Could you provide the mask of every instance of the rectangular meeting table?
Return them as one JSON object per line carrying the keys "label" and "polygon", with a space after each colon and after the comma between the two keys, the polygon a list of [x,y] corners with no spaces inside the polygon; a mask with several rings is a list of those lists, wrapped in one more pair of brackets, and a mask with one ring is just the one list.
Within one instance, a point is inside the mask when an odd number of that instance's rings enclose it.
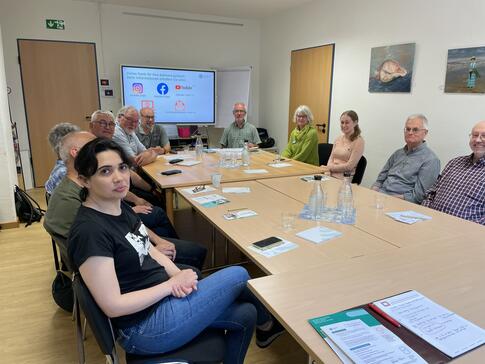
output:
{"label": "rectangular meeting table", "polygon": [[[342,235],[320,244],[316,244],[296,236],[297,232],[311,228],[317,225],[315,221],[296,219],[295,228],[290,231],[284,231],[281,222],[281,213],[286,212],[299,213],[303,207],[303,203],[255,181],[241,181],[243,182],[224,183],[217,190],[194,195],[187,192],[185,187],[176,188],[177,193],[187,200],[200,214],[212,224],[265,272],[271,274],[295,270],[331,262],[336,259],[358,259],[365,255],[385,251],[392,253],[398,250],[395,246],[362,231],[350,225],[334,224],[324,224],[328,228],[341,232]],[[272,236],[276,236],[298,244],[297,248],[274,257],[268,258],[248,248],[252,243]],[[196,202],[191,198],[215,193],[222,195],[231,202],[213,207],[204,207]],[[226,220],[223,216],[227,211],[241,208],[250,209],[257,212],[257,216],[233,220]],[[238,194],[221,192],[224,187],[249,187],[251,192]]]}
{"label": "rectangular meeting table", "polygon": [[[325,262],[319,267],[304,267],[300,270],[249,280],[249,287],[304,349],[315,363],[341,363],[337,356],[308,322],[308,319],[334,313],[404,292],[408,290],[416,290],[441,305],[479,326],[485,329],[485,293],[483,281],[485,274],[485,245],[482,237],[472,232],[463,242],[452,239],[425,243],[397,250],[397,254],[387,251],[365,256],[360,259],[344,259]],[[480,347],[455,359],[452,363],[483,363],[485,356],[485,346]]]}
{"label": "rectangular meeting table", "polygon": [[[303,175],[310,175],[315,173],[319,173],[320,167],[292,160],[285,160],[281,163],[287,163],[291,165],[278,168],[272,165],[275,154],[259,150],[255,152],[251,152],[251,163],[249,167],[240,166],[236,168],[232,168],[228,169],[219,167],[219,157],[218,153],[204,153],[200,164],[189,166],[182,166],[169,164],[167,159],[162,155],[154,162],[142,168],[152,180],[165,192],[166,202],[166,212],[170,220],[173,222],[173,191],[175,187],[189,186],[194,185],[206,185],[211,183],[211,175],[219,172],[222,176],[222,182],[229,182],[262,179],[288,176]],[[161,172],[172,169],[179,169],[183,173],[167,176],[161,174]],[[265,169],[266,173],[248,173],[244,171]],[[188,154],[189,159],[195,159],[195,154],[193,151]],[[180,156],[184,158],[185,154]]]}
{"label": "rectangular meeting table", "polygon": [[[405,247],[413,245],[418,245],[422,242],[439,241],[451,238],[461,240],[465,234],[472,232],[485,236],[485,226],[465,220],[416,204],[391,196],[386,195],[358,185],[352,185],[356,218],[355,227],[370,234],[386,241],[398,247]],[[266,180],[259,180],[258,182],[297,200],[306,204],[314,183],[302,181],[299,177],[283,177]],[[390,212],[407,211],[412,210],[431,217],[432,219],[415,223],[410,225],[394,220],[385,213]],[[321,183],[327,197],[327,206],[336,207],[338,192],[342,181],[331,177]],[[375,197],[378,193],[384,200],[384,208],[378,210],[375,206]]]}

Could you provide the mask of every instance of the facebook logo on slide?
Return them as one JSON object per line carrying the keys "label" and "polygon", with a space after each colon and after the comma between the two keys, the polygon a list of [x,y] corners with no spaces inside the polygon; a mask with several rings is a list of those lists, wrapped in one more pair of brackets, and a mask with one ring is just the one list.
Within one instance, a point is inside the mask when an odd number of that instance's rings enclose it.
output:
{"label": "facebook logo on slide", "polygon": [[167,85],[168,84],[163,83],[159,83],[157,86],[157,90],[159,94],[164,95],[166,95],[167,94],[169,89]]}

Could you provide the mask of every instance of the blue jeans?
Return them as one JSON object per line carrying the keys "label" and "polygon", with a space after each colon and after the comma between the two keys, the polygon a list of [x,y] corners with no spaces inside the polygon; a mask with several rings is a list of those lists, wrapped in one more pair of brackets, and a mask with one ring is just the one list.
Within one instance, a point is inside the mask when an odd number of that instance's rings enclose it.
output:
{"label": "blue jeans", "polygon": [[226,330],[226,343],[224,363],[243,363],[256,323],[262,324],[268,321],[271,317],[264,307],[252,294],[246,286],[246,282],[249,277],[247,271],[241,267],[230,267],[219,271],[200,281],[198,285],[198,290],[193,292],[185,298],[177,298],[169,296],[160,301],[148,317],[133,327],[118,330],[118,341],[127,353],[131,353],[145,355],[168,352],[178,348],[189,342],[206,328],[218,328]]}

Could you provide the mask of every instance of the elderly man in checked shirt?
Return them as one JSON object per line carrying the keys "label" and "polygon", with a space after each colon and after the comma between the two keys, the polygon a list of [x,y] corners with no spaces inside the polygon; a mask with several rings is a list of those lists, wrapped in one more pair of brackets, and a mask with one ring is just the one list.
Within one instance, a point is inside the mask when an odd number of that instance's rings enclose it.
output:
{"label": "elderly man in checked shirt", "polygon": [[422,204],[428,207],[465,219],[484,225],[485,225],[485,121],[481,121],[474,126],[470,135],[469,145],[473,153],[470,155],[458,157],[451,160],[444,169],[436,182],[427,193],[426,197]]}

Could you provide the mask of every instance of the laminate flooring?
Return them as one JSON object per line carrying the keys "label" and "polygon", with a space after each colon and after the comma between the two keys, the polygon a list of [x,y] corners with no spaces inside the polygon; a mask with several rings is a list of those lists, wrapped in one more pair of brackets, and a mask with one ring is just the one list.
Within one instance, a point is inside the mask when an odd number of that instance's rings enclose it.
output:
{"label": "laminate flooring", "polygon": [[[71,319],[71,314],[57,307],[51,296],[51,285],[55,275],[55,269],[53,261],[51,239],[39,222],[26,228],[23,223],[19,228],[0,230],[0,363],[45,364],[74,364],[78,362],[77,355],[74,323]],[[287,332],[266,349],[260,349],[252,342],[245,360],[245,364],[295,364],[308,362],[306,354]],[[209,225],[181,202],[176,213],[176,227],[188,226],[197,226],[191,232],[207,241],[210,237],[204,235],[213,233]],[[88,328],[87,337],[85,342],[86,360],[88,364],[106,362]],[[28,191],[45,208],[43,188]],[[229,250],[230,260],[238,259],[239,253]],[[255,266],[247,265],[251,274],[260,274]],[[220,261],[223,257],[217,256]]]}

